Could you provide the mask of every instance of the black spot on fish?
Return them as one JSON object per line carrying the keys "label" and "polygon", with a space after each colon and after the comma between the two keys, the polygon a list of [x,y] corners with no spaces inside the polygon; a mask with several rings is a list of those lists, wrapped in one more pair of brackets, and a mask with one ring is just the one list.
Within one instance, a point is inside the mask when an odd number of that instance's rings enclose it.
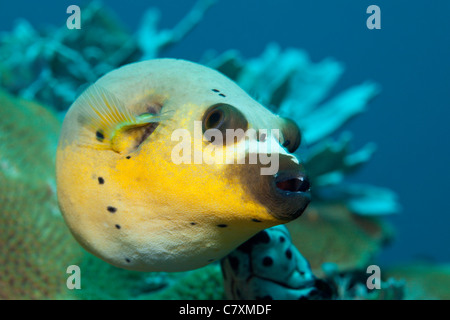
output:
{"label": "black spot on fish", "polygon": [[221,224],[217,225],[219,228],[224,228],[228,226],[227,224]]}
{"label": "black spot on fish", "polygon": [[219,93],[219,96],[226,97],[226,95],[222,93]]}
{"label": "black spot on fish", "polygon": [[265,142],[265,141],[267,137],[268,136],[264,133],[262,133],[259,138],[259,141],[264,142]]}
{"label": "black spot on fish", "polygon": [[256,219],[252,219],[253,222],[261,222],[261,220]]}
{"label": "black spot on fish", "polygon": [[97,130],[99,131],[96,131],[96,136],[97,140],[102,141],[105,139],[104,134],[101,130]]}
{"label": "black spot on fish", "polygon": [[131,261],[130,259],[126,258],[125,257],[125,261],[128,263],[132,262]]}
{"label": "black spot on fish", "polygon": [[121,229],[121,226],[117,224],[114,226],[118,229]]}
{"label": "black spot on fish", "polygon": [[192,225],[196,225],[196,223],[194,222],[189,223]]}
{"label": "black spot on fish", "polygon": [[237,249],[246,253],[250,253],[255,245],[262,243],[263,244],[267,244],[270,242],[270,238],[268,234],[265,230],[263,230],[247,241],[238,247]]}
{"label": "black spot on fish", "polygon": [[289,261],[292,257],[292,251],[289,249],[287,249],[285,253],[285,254],[288,260],[289,258]]}
{"label": "black spot on fish", "polygon": [[273,265],[273,259],[271,257],[268,256],[264,257],[264,258],[262,262],[263,266],[268,267]]}
{"label": "black spot on fish", "polygon": [[126,159],[130,159],[131,157],[132,156],[127,156]]}
{"label": "black spot on fish", "polygon": [[99,184],[104,184],[105,181],[104,180],[102,177],[98,177],[98,180]]}
{"label": "black spot on fish", "polygon": [[213,92],[221,92],[217,89],[212,89]]}
{"label": "black spot on fish", "polygon": [[109,212],[114,213],[117,211],[117,208],[110,206],[108,206],[107,209]]}
{"label": "black spot on fish", "polygon": [[281,235],[279,239],[281,243],[285,242],[285,238],[282,236]]}

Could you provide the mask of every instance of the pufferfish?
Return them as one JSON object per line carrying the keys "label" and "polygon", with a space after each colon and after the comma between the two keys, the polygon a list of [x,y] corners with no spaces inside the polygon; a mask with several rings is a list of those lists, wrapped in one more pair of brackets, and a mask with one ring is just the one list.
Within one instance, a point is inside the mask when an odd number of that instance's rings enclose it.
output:
{"label": "pufferfish", "polygon": [[[126,65],[103,76],[82,93],[71,106],[64,119],[57,152],[57,193],[62,214],[73,235],[86,250],[115,266],[136,271],[184,271],[201,267],[220,259],[261,230],[290,221],[300,216],[309,203],[309,183],[301,164],[292,153],[298,148],[301,138],[300,131],[293,121],[277,116],[253,99],[231,80],[217,71],[195,63],[174,59],[156,59]],[[225,155],[239,147],[246,152],[236,154],[233,163],[216,161],[211,157],[205,161],[174,161],[174,155],[192,156],[215,143],[215,153]],[[279,135],[253,135],[220,140],[206,134],[213,129],[224,134],[229,130],[278,130]],[[279,169],[273,174],[261,174],[261,169],[268,166],[260,161],[248,161],[255,154],[277,156]],[[193,148],[180,150],[180,137],[173,134],[181,129],[190,135],[183,135]],[[257,147],[271,141],[269,150]],[[201,123],[200,134],[196,133],[196,123]]]}

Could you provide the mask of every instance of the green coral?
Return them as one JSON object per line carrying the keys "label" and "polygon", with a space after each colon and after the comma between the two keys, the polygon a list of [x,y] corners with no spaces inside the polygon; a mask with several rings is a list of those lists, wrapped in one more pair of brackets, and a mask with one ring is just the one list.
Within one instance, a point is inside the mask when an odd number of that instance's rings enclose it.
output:
{"label": "green coral", "polygon": [[86,252],[80,265],[81,275],[81,290],[74,290],[74,294],[75,298],[85,300],[100,300],[117,299],[121,300],[128,299],[137,299],[141,295],[153,291],[158,290],[166,286],[170,277],[164,273],[145,273],[121,269],[113,266]]}
{"label": "green coral", "polygon": [[77,299],[88,300],[117,300],[136,299],[140,300],[179,299],[224,299],[223,281],[219,265],[215,264],[199,269],[187,272],[168,273],[164,272],[160,272],[146,273],[126,270],[114,267],[86,252],[80,265],[81,273],[81,290],[74,290],[73,297]]}
{"label": "green coral", "polygon": [[184,273],[184,275],[171,285],[164,289],[153,294],[141,296],[140,299],[158,300],[162,299],[166,300],[170,299],[175,300],[221,300],[225,299],[222,275],[219,264],[215,264],[217,263],[195,270]]}
{"label": "green coral", "polygon": [[69,232],[59,212],[56,195],[54,156],[56,148],[60,124],[56,117],[46,108],[36,103],[13,97],[0,89],[0,261],[0,299],[39,299],[68,297],[66,282],[66,268],[81,261],[81,249]]}

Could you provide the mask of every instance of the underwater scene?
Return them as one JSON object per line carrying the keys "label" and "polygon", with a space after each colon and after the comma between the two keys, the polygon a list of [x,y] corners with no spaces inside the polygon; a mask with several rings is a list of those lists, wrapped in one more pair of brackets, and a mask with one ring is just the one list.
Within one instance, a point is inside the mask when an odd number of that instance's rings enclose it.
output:
{"label": "underwater scene", "polygon": [[0,300],[450,300],[450,204],[448,200],[450,117],[450,2],[442,0],[402,2],[378,1],[215,0],[95,1],[27,1],[0,2]]}

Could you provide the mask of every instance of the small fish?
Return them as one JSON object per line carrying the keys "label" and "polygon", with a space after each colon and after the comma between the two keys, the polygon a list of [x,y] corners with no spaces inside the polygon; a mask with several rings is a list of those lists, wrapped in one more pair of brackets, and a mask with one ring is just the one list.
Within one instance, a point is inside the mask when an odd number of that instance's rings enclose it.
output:
{"label": "small fish", "polygon": [[[147,112],[140,114],[134,114],[114,95],[102,87],[96,84],[92,84],[77,100],[77,106],[80,110],[79,122],[85,126],[85,128],[91,131],[90,134],[85,136],[81,139],[80,144],[84,143],[98,149],[110,149],[120,153],[124,149],[122,140],[125,133],[129,134],[133,130],[151,126],[169,118],[160,115]],[[134,130],[135,136],[140,137],[142,133]],[[94,133],[97,143],[96,145],[92,138]]]}
{"label": "small fish", "polygon": [[[301,165],[293,153],[300,143],[300,132],[294,122],[274,114],[250,97],[237,85],[217,71],[188,61],[171,59],[157,59],[127,65],[105,75],[87,89],[71,106],[64,120],[57,152],[57,185],[58,199],[63,216],[73,235],[85,249],[115,266],[132,270],[147,271],[180,271],[194,269],[219,260],[259,231],[298,218],[309,203],[309,183]],[[280,135],[253,136],[220,140],[218,133],[225,133],[229,129],[246,131],[279,130]],[[267,163],[246,161],[254,155],[267,158],[270,154],[280,160],[277,173],[261,175]],[[214,156],[233,154],[232,163],[222,163]],[[271,148],[264,151],[250,147],[268,145],[270,141]],[[245,153],[233,155],[234,150],[242,147]],[[190,143],[188,148],[179,148],[185,143]],[[204,151],[214,150],[208,157]]]}

